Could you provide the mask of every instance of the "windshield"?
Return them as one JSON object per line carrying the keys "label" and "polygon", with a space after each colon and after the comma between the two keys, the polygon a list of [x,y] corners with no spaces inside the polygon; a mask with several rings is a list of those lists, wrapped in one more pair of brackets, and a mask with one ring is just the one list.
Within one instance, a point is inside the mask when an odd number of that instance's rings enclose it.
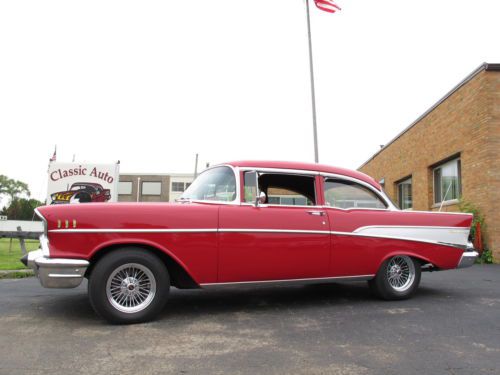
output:
{"label": "windshield", "polygon": [[231,168],[227,167],[218,167],[208,170],[199,175],[189,187],[182,195],[180,199],[215,201],[229,202],[236,200],[236,181],[235,176]]}

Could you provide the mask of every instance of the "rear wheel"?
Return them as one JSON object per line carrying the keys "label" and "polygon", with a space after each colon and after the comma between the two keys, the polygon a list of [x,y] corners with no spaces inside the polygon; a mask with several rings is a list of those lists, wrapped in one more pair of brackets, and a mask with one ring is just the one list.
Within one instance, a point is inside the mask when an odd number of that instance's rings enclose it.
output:
{"label": "rear wheel", "polygon": [[374,279],[369,281],[370,288],[380,297],[387,300],[398,300],[410,298],[416,291],[420,282],[421,274],[420,264],[417,260],[405,255],[397,255],[388,259],[383,263]]}
{"label": "rear wheel", "polygon": [[162,261],[154,255],[142,249],[132,248],[125,248],[116,250],[106,255],[98,261],[91,273],[88,286],[88,292],[91,304],[97,313],[110,322],[122,324],[143,322],[153,319],[163,308],[168,296],[170,285],[168,272]]}

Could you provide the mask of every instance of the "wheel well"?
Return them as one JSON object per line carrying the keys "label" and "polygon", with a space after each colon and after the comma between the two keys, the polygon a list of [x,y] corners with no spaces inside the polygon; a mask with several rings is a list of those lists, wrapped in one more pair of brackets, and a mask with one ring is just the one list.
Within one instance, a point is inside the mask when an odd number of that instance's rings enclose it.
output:
{"label": "wheel well", "polygon": [[101,249],[94,254],[89,261],[90,265],[87,269],[85,276],[88,278],[92,272],[93,267],[98,263],[100,259],[111,252],[128,247],[140,248],[157,256],[165,265],[168,271],[171,281],[171,285],[181,289],[190,289],[199,288],[199,286],[185,270],[185,269],[169,256],[162,251],[152,246],[131,243],[129,244],[122,244],[112,245]]}

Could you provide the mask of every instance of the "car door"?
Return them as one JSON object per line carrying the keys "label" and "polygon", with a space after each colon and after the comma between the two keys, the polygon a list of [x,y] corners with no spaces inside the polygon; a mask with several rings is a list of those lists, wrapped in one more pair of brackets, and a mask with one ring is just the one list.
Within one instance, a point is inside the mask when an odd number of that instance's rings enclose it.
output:
{"label": "car door", "polygon": [[359,182],[339,177],[325,177],[323,183],[325,209],[329,219],[331,232],[331,244],[332,248],[330,273],[332,277],[353,276],[368,276],[376,273],[378,265],[386,252],[386,240],[376,236],[362,235],[355,230],[376,224],[385,224],[393,213],[388,208],[387,204],[375,190]]}
{"label": "car door", "polygon": [[326,277],[329,271],[330,253],[330,242],[328,218],[323,208],[316,205],[319,176],[266,172],[259,175],[260,190],[266,194],[265,202],[257,205],[253,203],[257,193],[255,183],[251,186],[249,175],[256,172],[249,171],[241,173],[242,187],[242,205],[228,205],[219,207],[219,262],[218,281],[223,283],[318,278]]}

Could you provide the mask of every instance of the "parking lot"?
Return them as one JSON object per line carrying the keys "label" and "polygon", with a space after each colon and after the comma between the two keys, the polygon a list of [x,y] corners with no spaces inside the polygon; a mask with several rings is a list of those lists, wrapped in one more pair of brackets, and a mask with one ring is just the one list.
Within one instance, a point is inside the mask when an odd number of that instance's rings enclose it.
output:
{"label": "parking lot", "polygon": [[111,326],[97,317],[89,305],[85,285],[71,290],[50,290],[41,288],[35,278],[0,281],[0,374],[161,374],[165,373],[190,374],[500,374],[500,264],[453,271],[424,274],[419,292],[413,300],[385,303],[372,297],[365,283],[278,287],[248,288],[235,288],[212,291],[172,291],[169,303],[158,320],[147,324],[128,326]]}

